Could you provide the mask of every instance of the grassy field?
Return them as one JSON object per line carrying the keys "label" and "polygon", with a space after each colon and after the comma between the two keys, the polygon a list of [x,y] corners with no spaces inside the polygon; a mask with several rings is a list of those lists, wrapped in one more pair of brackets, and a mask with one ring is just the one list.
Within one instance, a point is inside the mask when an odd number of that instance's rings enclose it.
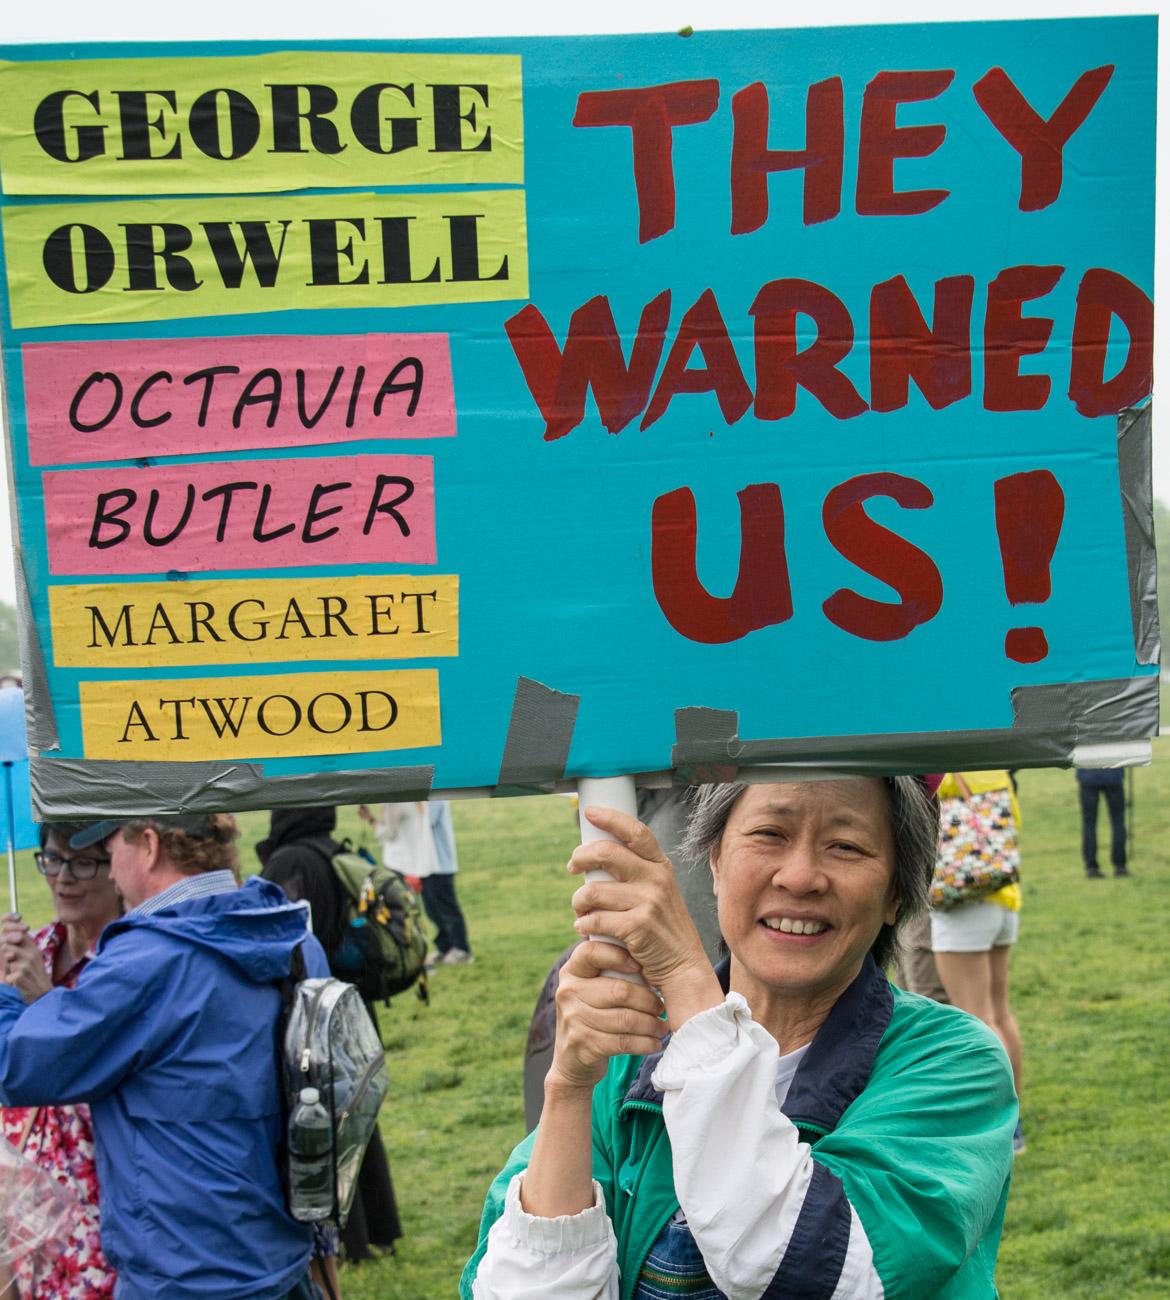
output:
{"label": "grassy field", "polygon": [[[1170,1166],[1170,1055],[1166,1021],[1170,990],[1170,739],[1155,743],[1156,764],[1136,772],[1136,838],[1132,880],[1086,882],[1078,858],[1079,829],[1073,776],[1061,771],[1023,772],[1025,903],[1022,937],[1013,962],[1014,1000],[1026,1050],[1024,1114],[1029,1150],[1017,1163],[998,1279],[1005,1300],[1170,1296],[1170,1236],[1166,1229],[1166,1171]],[[445,968],[433,977],[430,1008],[406,994],[381,1013],[393,1084],[381,1121],[407,1233],[396,1257],[342,1269],[344,1300],[443,1300],[454,1295],[461,1265],[473,1246],[485,1186],[524,1131],[520,1066],[531,1009],[549,963],[573,937],[568,902],[573,886],[563,867],[577,834],[570,801],[545,799],[467,802],[454,808],[461,864],[459,888],[477,958],[472,966]],[[48,897],[27,855],[22,855],[23,910],[30,920],[45,919]],[[244,817],[245,858],[266,827],[261,814]],[[357,815],[346,808],[341,829],[359,838]]]}

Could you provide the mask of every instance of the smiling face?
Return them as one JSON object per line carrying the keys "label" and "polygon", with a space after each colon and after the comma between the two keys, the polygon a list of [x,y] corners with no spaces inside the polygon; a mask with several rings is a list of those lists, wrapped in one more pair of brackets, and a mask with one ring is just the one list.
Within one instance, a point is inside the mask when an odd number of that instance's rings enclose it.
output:
{"label": "smiling face", "polygon": [[[118,917],[120,909],[117,895],[108,865],[99,869],[92,879],[77,880],[67,865],[57,875],[46,877],[53,899],[56,918],[67,925],[98,929]],[[77,851],[71,850],[66,842],[49,830],[45,843],[45,850],[68,862],[76,858],[101,858],[106,856],[104,847],[100,845]]]}
{"label": "smiling face", "polygon": [[852,982],[884,924],[893,924],[898,909],[893,886],[895,849],[886,788],[877,779],[846,779],[749,787],[733,806],[719,845],[710,855],[721,930],[732,955],[732,987],[746,996],[757,1018],[766,1025],[774,1010],[786,1015],[823,1015]]}

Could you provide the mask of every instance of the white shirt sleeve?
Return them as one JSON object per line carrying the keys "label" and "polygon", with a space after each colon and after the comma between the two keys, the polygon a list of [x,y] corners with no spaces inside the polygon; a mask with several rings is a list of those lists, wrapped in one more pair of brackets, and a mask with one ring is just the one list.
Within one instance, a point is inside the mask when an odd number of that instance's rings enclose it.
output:
{"label": "white shirt sleeve", "polygon": [[[694,1016],[673,1035],[652,1079],[664,1095],[664,1116],[671,1143],[676,1193],[714,1284],[732,1300],[758,1300],[776,1276],[804,1208],[816,1168],[809,1148],[774,1101],[778,1046],[769,1033],[754,1022],[744,998],[732,992],[721,1005]],[[881,1300],[883,1290],[862,1225],[850,1205],[848,1250],[833,1295],[835,1300]]]}
{"label": "white shirt sleeve", "polygon": [[612,1300],[619,1300],[619,1280],[616,1238],[606,1211],[602,1187],[594,1180],[594,1205],[576,1215],[546,1218],[529,1215],[520,1205],[521,1174],[517,1174],[508,1186],[504,1210],[490,1230],[486,1251],[479,1265],[473,1288],[475,1300]]}
{"label": "white shirt sleeve", "polygon": [[831,1300],[884,1300],[885,1292],[880,1278],[875,1269],[871,1245],[855,1210],[851,1209],[851,1223],[848,1250],[840,1278]]}
{"label": "white shirt sleeve", "polygon": [[[693,1017],[674,1034],[654,1074],[652,1083],[664,1093],[664,1116],[672,1147],[675,1191],[714,1284],[731,1300],[759,1300],[779,1271],[812,1184],[815,1167],[810,1148],[774,1101],[778,1044],[753,1020],[742,996],[730,993],[723,1004]],[[578,1214],[549,1219],[529,1215],[520,1206],[521,1173],[509,1185],[502,1215],[491,1228],[472,1294],[479,1300],[619,1300],[619,1281],[615,1238],[599,1184],[594,1182],[594,1206]],[[856,1212],[849,1206],[848,1247],[831,1300],[884,1300],[884,1288],[874,1267],[871,1247]]]}

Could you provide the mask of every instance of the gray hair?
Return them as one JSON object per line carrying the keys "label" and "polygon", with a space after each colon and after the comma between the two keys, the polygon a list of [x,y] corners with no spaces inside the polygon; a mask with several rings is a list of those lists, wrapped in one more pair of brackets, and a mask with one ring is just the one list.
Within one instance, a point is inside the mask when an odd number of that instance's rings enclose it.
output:
{"label": "gray hair", "polygon": [[[885,778],[895,853],[893,884],[900,904],[894,925],[884,925],[870,950],[879,968],[885,968],[898,953],[898,932],[906,922],[927,909],[929,889],[937,853],[939,826],[938,805],[918,778],[907,776]],[[694,793],[682,850],[697,862],[705,863],[720,844],[733,807],[749,787],[744,783],[702,785]]]}

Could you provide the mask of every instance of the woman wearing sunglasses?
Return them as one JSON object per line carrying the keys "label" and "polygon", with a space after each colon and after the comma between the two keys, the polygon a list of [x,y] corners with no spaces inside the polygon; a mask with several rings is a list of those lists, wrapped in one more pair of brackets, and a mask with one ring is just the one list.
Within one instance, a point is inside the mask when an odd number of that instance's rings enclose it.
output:
{"label": "woman wearing sunglasses", "polygon": [[[17,988],[29,1002],[56,985],[72,986],[93,952],[104,927],[121,915],[122,906],[109,875],[110,860],[101,844],[77,852],[69,848],[70,837],[82,829],[82,825],[59,823],[41,827],[41,850],[34,857],[50,888],[56,920],[34,933],[17,916],[7,915],[0,924],[0,964],[5,982]],[[34,1261],[26,1259],[15,1271],[20,1296],[46,1300],[106,1300],[114,1294],[115,1276],[99,1247],[98,1193],[92,1125],[87,1105],[0,1109],[0,1135],[78,1196],[80,1215],[60,1256],[33,1273]]]}

